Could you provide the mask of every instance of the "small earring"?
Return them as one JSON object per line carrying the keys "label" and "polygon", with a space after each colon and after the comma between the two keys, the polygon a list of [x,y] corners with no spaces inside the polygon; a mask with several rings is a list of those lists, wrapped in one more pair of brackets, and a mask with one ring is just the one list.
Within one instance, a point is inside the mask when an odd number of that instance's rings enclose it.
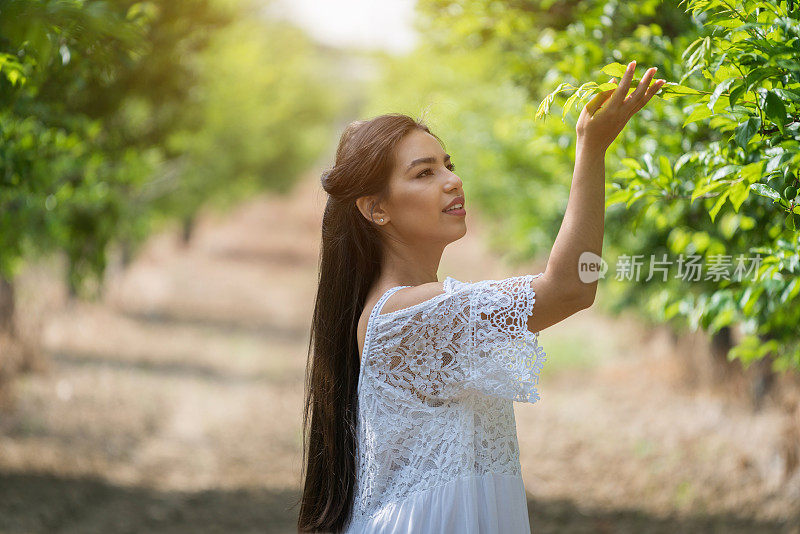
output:
{"label": "small earring", "polygon": [[382,218],[381,217],[380,222],[383,222],[385,220]]}

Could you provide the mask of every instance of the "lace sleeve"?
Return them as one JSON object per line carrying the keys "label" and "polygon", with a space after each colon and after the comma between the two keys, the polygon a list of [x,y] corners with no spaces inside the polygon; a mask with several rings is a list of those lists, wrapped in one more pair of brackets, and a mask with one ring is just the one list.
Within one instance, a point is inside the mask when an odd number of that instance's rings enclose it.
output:
{"label": "lace sleeve", "polygon": [[445,292],[418,305],[381,316],[382,322],[378,330],[379,339],[368,359],[373,380],[397,391],[410,392],[429,403],[433,399],[447,400],[471,391],[522,402],[533,403],[540,399],[537,388],[539,374],[546,357],[538,342],[538,334],[527,330],[527,319],[534,312],[535,294],[530,282],[541,273],[496,280],[484,280],[472,283],[462,282],[449,277],[445,282]]}

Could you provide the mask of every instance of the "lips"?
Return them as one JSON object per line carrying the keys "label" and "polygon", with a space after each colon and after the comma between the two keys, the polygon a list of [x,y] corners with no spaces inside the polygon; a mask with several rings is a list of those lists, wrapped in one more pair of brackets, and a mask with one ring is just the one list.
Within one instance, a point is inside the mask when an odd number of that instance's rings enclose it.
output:
{"label": "lips", "polygon": [[447,210],[449,208],[456,204],[462,204],[462,207],[465,206],[465,199],[463,196],[459,196],[454,199],[442,210],[443,212]]}

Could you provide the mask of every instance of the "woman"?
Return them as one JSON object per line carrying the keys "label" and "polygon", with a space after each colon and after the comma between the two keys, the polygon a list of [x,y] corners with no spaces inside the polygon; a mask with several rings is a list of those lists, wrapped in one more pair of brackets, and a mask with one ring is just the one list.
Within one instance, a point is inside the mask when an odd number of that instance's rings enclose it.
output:
{"label": "woman", "polygon": [[425,125],[399,113],[352,123],[341,136],[334,167],[323,175],[323,187],[329,195],[323,219],[320,277],[309,348],[304,419],[304,486],[298,523],[299,531],[399,532],[530,532],[524,485],[521,476],[512,401],[536,402],[538,375],[546,356],[538,344],[538,332],[592,305],[598,281],[581,282],[578,270],[579,257],[586,251],[601,255],[604,223],[604,153],[628,121],[661,88],[664,79],[650,84],[656,68],[649,69],[631,95],[627,96],[636,65],[631,61],[617,88],[601,93],[584,107],[577,123],[576,164],[565,217],[543,273],[469,283],[450,278],[437,282],[437,269],[445,246],[465,235],[465,190],[439,140]]}

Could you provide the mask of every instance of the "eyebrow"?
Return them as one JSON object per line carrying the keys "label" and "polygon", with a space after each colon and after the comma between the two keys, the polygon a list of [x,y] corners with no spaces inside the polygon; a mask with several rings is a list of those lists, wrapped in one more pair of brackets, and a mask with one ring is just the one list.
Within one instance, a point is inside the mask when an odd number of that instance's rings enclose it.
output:
{"label": "eyebrow", "polygon": [[[406,172],[415,166],[422,163],[436,163],[436,158],[428,156],[430,157],[427,157],[416,159],[411,162],[406,169]],[[445,154],[444,161],[447,162],[452,157],[448,154]]]}

